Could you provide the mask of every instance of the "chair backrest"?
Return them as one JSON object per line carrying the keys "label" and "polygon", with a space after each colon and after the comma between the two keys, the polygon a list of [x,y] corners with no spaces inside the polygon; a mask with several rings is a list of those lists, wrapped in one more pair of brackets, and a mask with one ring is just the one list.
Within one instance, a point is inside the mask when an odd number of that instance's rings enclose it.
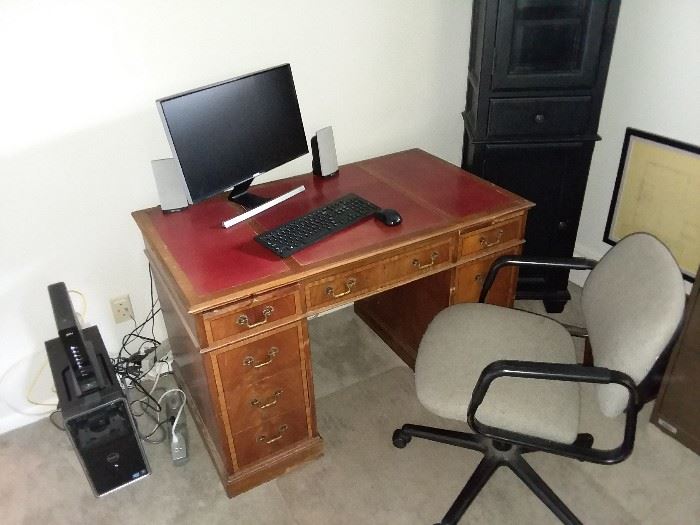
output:
{"label": "chair backrest", "polygon": [[[584,285],[582,297],[582,307],[593,353],[595,365],[624,372],[632,378],[637,385],[646,377],[656,360],[672,339],[682,319],[685,302],[685,291],[681,272],[671,253],[656,237],[645,233],[635,233],[624,238],[606,253],[590,274]],[[602,412],[609,417],[615,417],[624,411],[628,398],[627,390],[618,385],[599,385],[598,398]]]}

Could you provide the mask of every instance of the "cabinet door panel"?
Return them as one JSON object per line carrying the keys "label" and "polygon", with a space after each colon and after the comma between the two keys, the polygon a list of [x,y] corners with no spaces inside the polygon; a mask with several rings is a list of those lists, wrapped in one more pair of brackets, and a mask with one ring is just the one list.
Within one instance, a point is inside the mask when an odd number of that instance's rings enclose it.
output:
{"label": "cabinet door panel", "polygon": [[[524,255],[563,257],[570,256],[573,252],[593,143],[565,143],[487,145],[482,153],[480,175],[486,179],[534,202],[537,206],[528,213],[525,236],[526,243],[523,251]],[[523,284],[531,281],[533,286],[547,285],[547,287],[566,290],[568,271],[550,271],[543,273],[541,269],[524,269],[520,271],[520,291]]]}
{"label": "cabinet door panel", "polygon": [[492,89],[499,89],[551,87],[591,87],[595,81],[601,42],[601,36],[606,14],[607,2],[596,0],[500,0],[496,32],[496,57],[492,80]]}

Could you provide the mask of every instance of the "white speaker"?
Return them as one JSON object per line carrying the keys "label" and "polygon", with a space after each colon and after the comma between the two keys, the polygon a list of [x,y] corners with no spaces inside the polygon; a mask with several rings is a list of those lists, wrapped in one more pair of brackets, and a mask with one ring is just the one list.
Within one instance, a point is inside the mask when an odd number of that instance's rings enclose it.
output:
{"label": "white speaker", "polygon": [[167,212],[178,211],[188,206],[188,194],[184,179],[179,164],[175,158],[166,158],[151,161],[152,168],[160,201],[161,208],[163,212]]}
{"label": "white speaker", "polygon": [[317,131],[315,135],[311,138],[312,160],[312,169],[314,174],[324,177],[336,176],[339,172],[332,127],[328,126]]}

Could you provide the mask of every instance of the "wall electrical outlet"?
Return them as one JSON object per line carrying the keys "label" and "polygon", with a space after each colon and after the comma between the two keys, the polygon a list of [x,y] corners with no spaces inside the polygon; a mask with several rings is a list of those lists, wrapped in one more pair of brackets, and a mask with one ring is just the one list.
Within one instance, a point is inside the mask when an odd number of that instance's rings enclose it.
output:
{"label": "wall electrical outlet", "polygon": [[116,323],[119,323],[133,319],[133,308],[130,299],[128,295],[112,298],[110,302],[114,319]]}

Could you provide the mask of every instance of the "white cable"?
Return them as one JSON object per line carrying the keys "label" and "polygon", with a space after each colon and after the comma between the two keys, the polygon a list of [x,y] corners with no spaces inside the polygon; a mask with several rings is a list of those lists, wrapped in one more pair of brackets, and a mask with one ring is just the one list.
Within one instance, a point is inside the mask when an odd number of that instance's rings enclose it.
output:
{"label": "white cable", "polygon": [[[144,377],[153,377],[154,372],[157,377],[163,374],[168,373],[172,373],[172,367],[171,363],[172,359],[172,352],[169,350],[166,354],[159,359],[154,359],[154,362],[150,369],[145,375]],[[164,370],[164,366],[167,366],[167,370]]]}
{"label": "white cable", "polygon": [[[25,398],[30,404],[38,406],[45,406],[56,407],[58,403],[44,403],[34,400],[32,394],[37,382],[48,362],[49,361],[45,355],[41,366],[32,379],[26,391]],[[84,324],[87,308],[87,301],[83,293],[78,290],[70,289],[67,292],[79,295],[81,299],[82,307],[80,312],[75,312],[79,319],[81,325]],[[18,410],[14,407],[10,407],[24,415],[34,415],[29,413]],[[0,386],[4,380],[5,374],[4,374],[1,382],[0,380]],[[13,369],[19,362],[12,366]],[[41,415],[44,413],[39,413],[36,415]],[[73,305],[74,311],[75,309],[75,305]]]}
{"label": "white cable", "polygon": [[[55,407],[50,410],[38,412],[26,412],[14,406],[10,403],[8,399],[4,399],[5,403],[13,410],[18,413],[22,415],[31,416],[44,416],[49,414],[55,410]],[[14,370],[22,363],[26,360],[26,357],[16,361],[9,368],[4,371],[0,377],[0,393],[2,393],[2,387],[4,383],[10,372]],[[53,407],[55,405],[50,405]]]}
{"label": "white cable", "polygon": [[77,290],[69,289],[68,292],[69,294],[72,293],[79,295],[81,298],[82,304],[82,308],[80,312],[76,312],[76,314],[79,318],[80,324],[83,325],[85,321],[87,308],[87,301],[83,293]]}
{"label": "white cable", "polygon": [[[39,370],[35,375],[29,387],[25,396],[28,402],[34,405],[41,406],[47,406],[56,407],[58,403],[45,403],[37,401],[32,398],[32,393],[37,384],[38,380],[42,373],[48,363],[47,357],[46,359],[45,357]],[[54,391],[55,394],[55,388]]]}
{"label": "white cable", "polygon": [[[182,403],[179,409],[175,420],[172,424],[171,435],[174,440],[174,434],[176,426],[180,418],[182,412],[186,403],[186,396],[185,392],[178,388],[174,388],[167,390],[159,397],[158,402],[159,406],[164,397],[168,394],[174,392],[179,392],[182,396]],[[160,416],[161,412],[159,411],[157,414],[156,424],[152,430],[145,435],[149,435],[153,434],[160,424]]]}
{"label": "white cable", "polygon": [[171,432],[171,436],[173,441],[175,440],[175,430],[177,427],[177,423],[178,423],[186,403],[186,394],[180,389],[173,389],[166,391],[163,395],[167,394],[168,392],[172,392],[176,391],[182,393],[182,402],[177,414],[176,418],[172,424]]}
{"label": "white cable", "polygon": [[139,401],[144,401],[147,397],[152,396],[152,395],[156,388],[161,375],[160,368],[155,378],[154,383],[150,391],[149,391],[148,395],[144,395]]}

